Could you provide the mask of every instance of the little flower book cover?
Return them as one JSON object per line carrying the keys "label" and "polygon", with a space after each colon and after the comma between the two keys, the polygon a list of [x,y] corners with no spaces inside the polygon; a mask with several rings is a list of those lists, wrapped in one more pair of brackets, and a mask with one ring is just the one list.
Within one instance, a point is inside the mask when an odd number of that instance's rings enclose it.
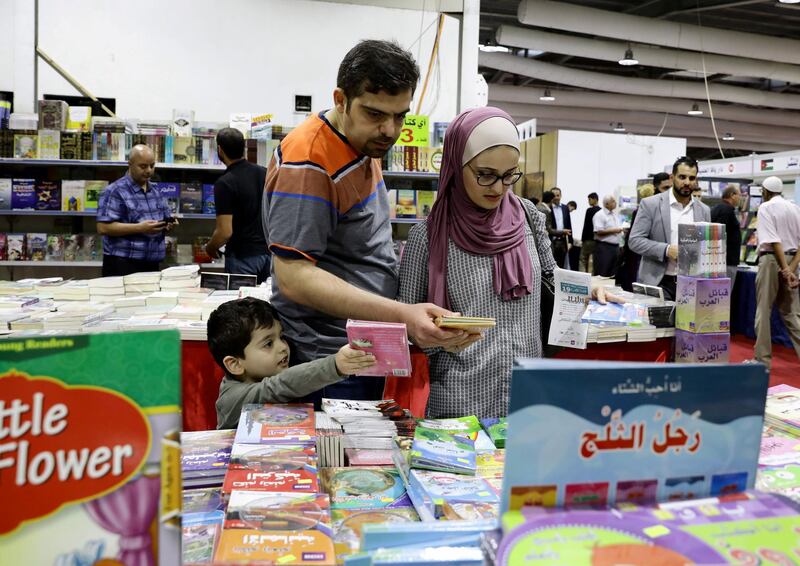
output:
{"label": "little flower book cover", "polygon": [[12,565],[102,564],[147,566],[179,564],[180,549],[180,452],[178,438],[180,427],[180,343],[178,331],[14,338],[0,342],[0,483],[4,508],[0,516],[0,563]]}
{"label": "little flower book cover", "polygon": [[355,349],[366,351],[373,354],[376,359],[376,364],[355,375],[406,377],[411,376],[411,363],[406,326],[402,323],[391,323],[368,321],[348,320],[346,327],[349,344]]}

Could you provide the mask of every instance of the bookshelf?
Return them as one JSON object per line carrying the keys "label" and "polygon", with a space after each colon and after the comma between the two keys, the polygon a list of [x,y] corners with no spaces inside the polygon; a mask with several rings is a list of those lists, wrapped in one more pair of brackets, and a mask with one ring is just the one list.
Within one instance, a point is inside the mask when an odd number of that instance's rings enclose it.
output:
{"label": "bookshelf", "polygon": [[[126,168],[129,163],[122,161],[95,160],[42,159],[0,158],[0,166],[9,165],[20,165],[28,167],[50,167],[54,166],[63,167],[95,167]],[[170,163],[156,163],[156,170],[161,169],[205,171],[223,171],[226,169],[224,165],[218,164],[192,164]]]}

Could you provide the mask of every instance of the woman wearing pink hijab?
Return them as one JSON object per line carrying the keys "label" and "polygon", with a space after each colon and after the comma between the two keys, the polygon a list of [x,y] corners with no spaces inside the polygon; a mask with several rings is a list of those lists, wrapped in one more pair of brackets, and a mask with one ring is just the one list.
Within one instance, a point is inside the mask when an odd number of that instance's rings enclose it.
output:
{"label": "woman wearing pink hijab", "polygon": [[464,315],[496,318],[497,327],[474,339],[476,343],[449,351],[438,348],[430,350],[430,393],[427,416],[441,418],[475,415],[481,418],[504,416],[507,410],[513,360],[520,357],[541,357],[540,295],[541,277],[551,278],[555,267],[545,226],[545,218],[530,201],[517,198],[511,189],[522,175],[518,168],[520,139],[512,118],[500,109],[488,107],[464,111],[449,126],[445,137],[438,195],[430,216],[411,230],[403,254],[400,270],[399,300],[406,303],[431,302]]}

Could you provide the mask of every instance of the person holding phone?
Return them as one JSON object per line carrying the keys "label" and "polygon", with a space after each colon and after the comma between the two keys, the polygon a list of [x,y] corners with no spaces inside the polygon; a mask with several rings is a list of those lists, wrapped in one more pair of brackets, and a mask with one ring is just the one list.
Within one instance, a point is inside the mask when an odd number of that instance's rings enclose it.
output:
{"label": "person holding phone", "polygon": [[166,255],[165,235],[179,222],[171,215],[168,204],[159,191],[150,181],[155,169],[155,157],[152,149],[139,143],[131,148],[128,171],[125,176],[109,185],[100,197],[97,216],[97,232],[103,236],[103,276],[120,276],[138,272],[159,270],[159,263]]}

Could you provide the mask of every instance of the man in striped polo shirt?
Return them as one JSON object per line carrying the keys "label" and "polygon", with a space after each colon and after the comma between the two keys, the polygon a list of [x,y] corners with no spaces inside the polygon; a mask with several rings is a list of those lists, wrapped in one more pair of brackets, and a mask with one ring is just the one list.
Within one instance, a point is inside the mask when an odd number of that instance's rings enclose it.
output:
{"label": "man in striped polo shirt", "polygon": [[[432,318],[449,312],[432,304],[406,305],[395,301],[398,283],[397,260],[393,247],[388,196],[381,172],[381,159],[397,141],[419,77],[419,70],[411,55],[394,42],[368,40],[360,42],[346,55],[339,68],[333,108],[312,116],[290,133],[275,151],[267,172],[266,196],[263,200],[265,231],[273,258],[273,303],[279,312],[286,337],[292,346],[292,363],[307,362],[336,352],[347,341],[345,328],[346,318],[406,323],[410,337],[421,347],[461,345],[469,336],[462,331],[445,331],[434,326]],[[360,399],[380,399],[382,394],[383,379],[352,377],[323,389],[314,401],[321,397]]]}

